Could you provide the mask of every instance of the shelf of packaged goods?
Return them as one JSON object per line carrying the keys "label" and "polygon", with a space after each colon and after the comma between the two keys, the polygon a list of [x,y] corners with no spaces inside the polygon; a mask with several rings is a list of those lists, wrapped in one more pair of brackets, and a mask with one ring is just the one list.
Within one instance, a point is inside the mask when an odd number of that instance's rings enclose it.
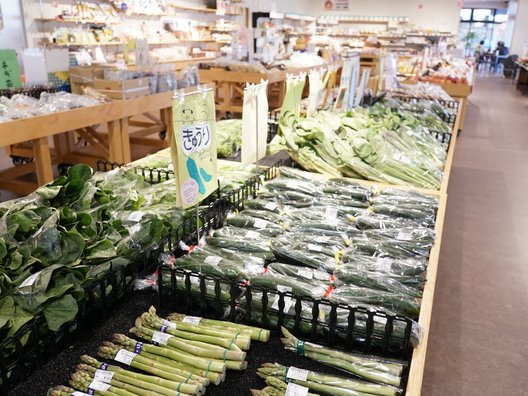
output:
{"label": "shelf of packaged goods", "polygon": [[[46,46],[51,47],[88,47],[109,46],[114,46],[125,45],[128,43],[122,42],[103,42],[99,43],[51,43]],[[177,40],[178,41],[162,42],[148,42],[149,45],[174,45],[181,44],[181,41]]]}
{"label": "shelf of packaged goods", "polygon": [[[59,163],[75,163],[81,161],[95,165],[97,159],[106,159],[112,162],[125,163],[131,162],[130,143],[152,133],[164,130],[170,121],[170,111],[172,104],[172,92],[165,92],[124,100],[119,100],[102,104],[0,123],[0,147],[7,147],[9,152],[13,152],[12,146],[30,142],[29,154],[35,160],[30,163],[0,171],[0,188],[6,189],[23,194],[29,194],[37,187],[53,180],[53,165]],[[157,112],[161,115],[156,123],[132,133],[128,127],[134,125],[131,117]],[[84,149],[78,152],[73,139],[74,132],[86,138],[90,148],[95,149],[96,156],[84,154]],[[37,173],[37,183],[20,180],[21,177],[31,173]],[[94,126],[102,125],[106,126],[104,134],[99,133]],[[54,149],[50,149],[49,138],[54,140]],[[165,148],[169,139],[160,142]]]}
{"label": "shelf of packaged goods", "polygon": [[[216,14],[218,10],[213,8],[198,7],[169,3],[169,6],[179,10],[197,12]],[[225,15],[232,16],[239,16],[244,14],[237,12],[236,12],[225,12]],[[218,15],[221,16],[223,15]]]}

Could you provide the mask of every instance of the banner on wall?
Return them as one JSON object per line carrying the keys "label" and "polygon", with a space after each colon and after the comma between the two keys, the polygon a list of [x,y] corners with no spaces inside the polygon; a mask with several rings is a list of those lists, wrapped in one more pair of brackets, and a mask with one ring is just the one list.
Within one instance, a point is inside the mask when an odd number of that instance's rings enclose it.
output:
{"label": "banner on wall", "polygon": [[323,0],[323,4],[324,10],[331,11],[350,11],[349,0]]}

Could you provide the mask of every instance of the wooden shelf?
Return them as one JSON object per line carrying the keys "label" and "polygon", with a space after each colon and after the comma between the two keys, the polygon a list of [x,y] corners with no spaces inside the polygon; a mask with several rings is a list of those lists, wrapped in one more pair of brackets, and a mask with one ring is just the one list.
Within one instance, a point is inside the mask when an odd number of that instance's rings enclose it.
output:
{"label": "wooden shelf", "polygon": [[[186,11],[200,12],[207,13],[216,14],[217,10],[217,9],[212,8],[198,7],[182,5],[170,3],[169,6],[173,7],[174,8]],[[235,16],[244,15],[241,13],[234,13],[226,12],[225,15]]]}
{"label": "wooden shelf", "polygon": [[216,42],[216,40],[212,39],[180,39],[179,41],[184,43],[186,42],[190,43],[194,42],[203,43],[212,42]]}

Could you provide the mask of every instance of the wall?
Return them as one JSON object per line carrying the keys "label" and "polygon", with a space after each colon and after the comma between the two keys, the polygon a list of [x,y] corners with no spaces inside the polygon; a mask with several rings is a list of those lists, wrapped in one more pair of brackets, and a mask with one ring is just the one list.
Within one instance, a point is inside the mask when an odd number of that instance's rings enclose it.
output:
{"label": "wall", "polygon": [[21,58],[22,49],[25,48],[25,41],[24,28],[21,8],[19,0],[0,0],[3,17],[4,28],[0,32],[0,49],[13,49],[17,50],[19,63],[22,64],[22,56]]}
{"label": "wall", "polygon": [[[455,31],[458,29],[460,9],[458,0],[349,0],[350,11],[346,12],[324,11],[323,6],[324,0],[310,0],[311,7],[310,14],[317,16],[322,15],[348,15],[385,16],[405,16],[409,17],[411,23],[417,27],[445,31]],[[361,26],[359,25],[350,25],[353,26]],[[418,8],[421,4],[422,8]]]}
{"label": "wall", "polygon": [[510,47],[510,53],[514,54],[523,55],[523,48],[525,44],[528,45],[528,0],[516,0],[514,8],[517,10],[509,16],[509,20],[508,22],[512,29],[512,35]]}

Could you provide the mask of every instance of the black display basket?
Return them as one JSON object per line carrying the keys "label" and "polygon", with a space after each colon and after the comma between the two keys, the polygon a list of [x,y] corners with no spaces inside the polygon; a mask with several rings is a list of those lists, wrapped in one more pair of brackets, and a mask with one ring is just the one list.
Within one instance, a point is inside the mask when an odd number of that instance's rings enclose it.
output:
{"label": "black display basket", "polygon": [[90,284],[83,287],[84,297],[77,302],[79,310],[74,320],[63,325],[56,331],[51,331],[46,328],[46,320],[43,314],[38,315],[19,329],[15,335],[6,338],[0,342],[0,394],[6,392],[28,376],[56,354],[80,338],[87,337],[124,302],[132,290],[134,280],[148,271],[152,270],[158,251],[153,249],[147,249],[139,253],[135,260],[125,266],[121,265],[112,267],[108,272],[94,279]]}
{"label": "black display basket", "polygon": [[[455,100],[451,100],[435,99],[436,102],[445,108],[454,110],[453,113],[448,113],[441,115],[439,115],[442,120],[452,128],[454,128],[459,107],[459,102]],[[430,100],[428,99],[405,95],[392,95],[391,98],[397,99],[407,103],[416,103],[422,100]]]}
{"label": "black display basket", "polygon": [[[281,325],[287,327],[297,336],[320,344],[408,361],[411,357],[413,346],[411,337],[413,324],[412,320],[404,317],[371,310],[360,306],[354,307],[325,300],[296,296],[291,293],[251,285],[246,282],[227,279],[160,265],[158,269],[158,292],[160,305],[186,313],[216,319],[222,319],[265,328],[279,333]],[[309,304],[310,315],[302,314],[302,304]],[[293,314],[285,312],[286,300],[294,310]],[[347,320],[339,322],[338,316]],[[321,312],[326,312],[323,319]]]}

